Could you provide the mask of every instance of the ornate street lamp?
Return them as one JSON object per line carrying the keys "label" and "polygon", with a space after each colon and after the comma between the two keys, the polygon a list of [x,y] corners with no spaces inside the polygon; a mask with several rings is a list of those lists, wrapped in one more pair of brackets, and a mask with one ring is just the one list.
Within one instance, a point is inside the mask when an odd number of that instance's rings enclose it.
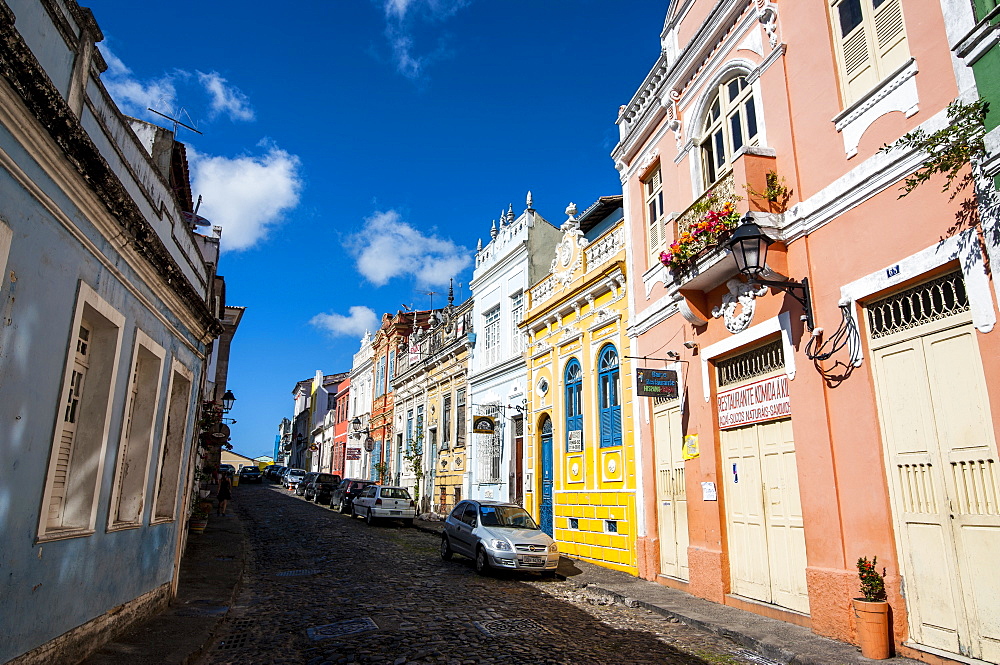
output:
{"label": "ornate street lamp", "polygon": [[807,278],[803,278],[801,282],[768,280],[760,278],[760,274],[766,270],[766,258],[768,248],[774,241],[764,233],[754,221],[750,212],[743,216],[741,225],[733,232],[728,244],[740,273],[746,276],[751,281],[788,293],[802,305],[804,313],[802,319],[806,324],[808,330],[812,331],[814,326],[809,287]]}
{"label": "ornate street lamp", "polygon": [[235,396],[231,390],[227,389],[225,393],[222,398],[222,404],[223,412],[228,413],[233,407],[236,400]]}

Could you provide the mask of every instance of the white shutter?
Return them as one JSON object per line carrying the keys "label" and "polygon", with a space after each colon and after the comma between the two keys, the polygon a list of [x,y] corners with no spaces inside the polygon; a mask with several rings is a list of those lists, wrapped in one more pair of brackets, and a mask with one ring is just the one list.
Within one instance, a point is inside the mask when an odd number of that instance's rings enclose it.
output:
{"label": "white shutter", "polygon": [[75,342],[74,367],[65,393],[66,397],[63,404],[63,419],[54,473],[52,477],[52,489],[50,495],[47,520],[46,524],[47,528],[59,528],[62,524],[75,438],[88,362],[91,330],[87,323],[83,321]]}
{"label": "white shutter", "polygon": [[874,86],[878,81],[878,76],[865,22],[864,21],[845,37],[841,37],[841,50],[845,85],[848,103],[857,99]]}
{"label": "white shutter", "polygon": [[658,168],[644,184],[646,196],[647,238],[649,252],[655,257],[659,254],[663,239],[663,230],[662,189],[661,172]]}
{"label": "white shutter", "polygon": [[902,65],[909,57],[900,0],[885,0],[874,12],[874,28],[876,47],[879,60],[879,69],[883,78]]}

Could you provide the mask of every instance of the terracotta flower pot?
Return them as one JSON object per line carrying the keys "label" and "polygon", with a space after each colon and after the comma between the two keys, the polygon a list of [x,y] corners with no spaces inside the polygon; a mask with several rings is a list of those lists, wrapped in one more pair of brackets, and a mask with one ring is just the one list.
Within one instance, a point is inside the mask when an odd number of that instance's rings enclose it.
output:
{"label": "terracotta flower pot", "polygon": [[862,655],[870,659],[886,659],[890,657],[891,649],[889,617],[889,604],[884,601],[866,601],[860,598],[856,598],[852,601]]}

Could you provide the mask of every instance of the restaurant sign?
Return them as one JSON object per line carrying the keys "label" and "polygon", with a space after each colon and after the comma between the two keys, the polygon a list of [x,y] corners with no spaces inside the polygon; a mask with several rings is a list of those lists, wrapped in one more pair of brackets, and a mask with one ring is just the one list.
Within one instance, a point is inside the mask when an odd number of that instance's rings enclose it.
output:
{"label": "restaurant sign", "polygon": [[361,448],[346,448],[346,460],[361,460]]}
{"label": "restaurant sign", "polygon": [[717,393],[717,405],[720,429],[724,429],[788,417],[791,416],[787,375],[783,374]]}
{"label": "restaurant sign", "polygon": [[678,375],[676,371],[644,368],[637,368],[637,384],[639,396],[658,397],[663,397],[675,400],[678,396]]}

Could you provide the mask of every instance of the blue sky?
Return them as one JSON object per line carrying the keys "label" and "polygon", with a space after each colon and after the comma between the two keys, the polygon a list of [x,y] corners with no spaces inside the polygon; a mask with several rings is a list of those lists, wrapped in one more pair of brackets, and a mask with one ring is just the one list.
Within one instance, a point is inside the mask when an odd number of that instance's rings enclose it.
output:
{"label": "blue sky", "polygon": [[570,200],[583,209],[602,195],[620,193],[620,183],[609,154],[617,140],[616,109],[627,103],[654,63],[667,4],[666,0],[304,0],[282,3],[247,1],[140,3],[129,0],[82,0],[93,12],[106,37],[101,46],[110,66],[103,80],[125,113],[164,123],[144,110],[149,106],[195,125],[204,135],[179,130],[178,138],[188,145],[196,195],[204,196],[200,213],[224,229],[220,271],[227,279],[228,303],[248,308],[234,342],[228,387],[237,395],[233,441],[236,451],[252,456],[271,453],[279,420],[291,414],[293,385],[320,370],[327,374],[349,370],[363,330],[403,304],[423,308],[443,305],[449,277],[467,286],[478,238],[488,242],[490,225],[509,204],[520,214],[529,189],[540,214],[558,225]]}

